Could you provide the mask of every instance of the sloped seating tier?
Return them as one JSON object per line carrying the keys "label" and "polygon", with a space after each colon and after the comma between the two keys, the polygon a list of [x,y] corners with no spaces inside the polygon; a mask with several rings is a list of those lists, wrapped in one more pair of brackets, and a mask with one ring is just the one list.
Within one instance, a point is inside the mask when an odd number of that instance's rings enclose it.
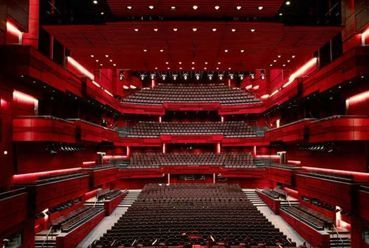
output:
{"label": "sloped seating tier", "polygon": [[294,216],[294,217],[299,219],[310,226],[316,229],[317,230],[322,230],[326,227],[331,228],[333,224],[333,219],[323,215],[320,213],[307,207],[300,205],[298,206],[284,206],[283,205],[282,210]]}
{"label": "sloped seating tier", "polygon": [[9,231],[13,231],[19,226],[27,219],[28,213],[28,195],[24,189],[15,190],[3,192],[0,193],[0,237],[5,234]]}
{"label": "sloped seating tier", "polygon": [[201,103],[218,102],[224,105],[251,104],[262,102],[251,94],[239,89],[233,89],[223,84],[171,84],[167,84],[158,84],[154,89],[143,89],[123,99],[122,103],[148,105],[160,105],[166,102],[171,103]]}
{"label": "sloped seating tier", "polygon": [[146,185],[136,201],[112,228],[98,241],[94,242],[94,247],[120,247],[145,246],[178,246],[182,247],[186,245],[216,245],[222,244],[226,246],[241,245],[247,246],[262,244],[269,246],[295,247],[295,244],[289,242],[285,236],[268,221],[246,197],[239,186],[235,185],[211,184],[198,184],[185,185]]}
{"label": "sloped seating tier", "polygon": [[165,122],[161,123],[155,122],[140,122],[124,133],[127,137],[160,137],[160,135],[223,135],[226,137],[259,137],[264,135],[264,131],[262,128],[252,127],[246,124],[245,122],[230,121],[228,122],[191,122],[187,123]]}
{"label": "sloped seating tier", "polygon": [[254,159],[250,153],[243,154],[233,153],[224,153],[220,154],[210,153],[203,153],[199,154],[189,153],[169,153],[165,154],[157,153],[133,153],[129,164],[127,168],[157,168],[169,166],[213,166],[229,168],[254,168],[258,166],[262,166],[262,164],[256,163]]}
{"label": "sloped seating tier", "polygon": [[54,207],[67,201],[75,199],[81,197],[84,193],[88,191],[89,187],[89,176],[85,174],[78,173],[76,174],[66,175],[48,178],[40,179],[31,184],[27,185],[30,189],[34,195],[35,199],[35,204],[34,208],[36,213],[40,213],[47,208]]}

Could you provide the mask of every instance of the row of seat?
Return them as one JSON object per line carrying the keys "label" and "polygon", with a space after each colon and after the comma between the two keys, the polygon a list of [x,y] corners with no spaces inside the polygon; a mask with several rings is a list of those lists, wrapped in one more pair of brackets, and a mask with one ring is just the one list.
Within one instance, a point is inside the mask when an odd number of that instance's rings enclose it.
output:
{"label": "row of seat", "polygon": [[131,157],[127,168],[158,168],[166,166],[222,166],[228,168],[253,168],[257,166],[262,166],[262,163],[256,163],[254,159],[250,153],[241,154],[237,153],[224,153],[220,154],[210,153],[202,153],[198,154],[190,153],[168,153],[164,154],[160,153],[133,153]]}
{"label": "row of seat", "polygon": [[231,88],[223,84],[158,84],[154,89],[143,89],[128,97],[122,100],[123,103],[138,104],[143,104],[158,105],[167,102],[178,103],[187,102],[191,103],[198,102],[206,103],[211,102],[218,102],[225,105],[242,104],[249,104],[260,103],[261,101],[251,94],[239,89]]}
{"label": "row of seat", "polygon": [[175,246],[188,247],[195,245],[211,246],[216,245],[231,246],[231,245],[248,247],[260,245],[271,246],[295,247],[295,244],[291,242],[262,215],[258,210],[247,198],[238,185],[214,184],[194,184],[160,185],[149,184],[145,186],[138,198],[126,212],[103,237],[93,243],[93,247],[97,248],[114,247]]}
{"label": "row of seat", "polygon": [[187,123],[179,122],[140,122],[131,128],[120,133],[121,136],[130,137],[159,137],[164,134],[175,135],[223,135],[226,137],[252,137],[263,136],[265,130],[262,128],[249,126],[247,123],[239,121],[230,121],[228,122],[191,122]]}

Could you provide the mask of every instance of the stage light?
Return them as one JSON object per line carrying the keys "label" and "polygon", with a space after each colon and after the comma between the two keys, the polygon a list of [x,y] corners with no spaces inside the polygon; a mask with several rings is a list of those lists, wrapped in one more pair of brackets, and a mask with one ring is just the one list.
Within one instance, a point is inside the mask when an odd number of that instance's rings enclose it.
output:
{"label": "stage light", "polygon": [[154,7],[155,6],[151,5],[147,7],[151,10],[155,9],[154,8]]}
{"label": "stage light", "polygon": [[158,32],[158,28],[156,28],[152,29],[156,32]]}
{"label": "stage light", "polygon": [[215,10],[219,10],[220,8],[221,7],[217,5],[215,6],[214,7]]}
{"label": "stage light", "polygon": [[171,6],[171,10],[175,10],[176,8],[176,6]]}
{"label": "stage light", "polygon": [[192,28],[192,31],[195,32],[197,31],[197,28]]}
{"label": "stage light", "polygon": [[198,7],[197,5],[193,5],[192,9],[193,8],[195,11],[196,9],[197,11]]}
{"label": "stage light", "polygon": [[264,7],[262,6],[258,6],[258,10],[263,10]]}
{"label": "stage light", "polygon": [[212,31],[215,32],[218,30],[216,28],[212,28]]}
{"label": "stage light", "polygon": [[237,6],[236,8],[237,10],[241,10],[242,8],[242,6]]}
{"label": "stage light", "polygon": [[253,28],[249,30],[252,32],[255,32],[257,30]]}
{"label": "stage light", "polygon": [[198,73],[195,74],[196,80],[199,80],[200,78],[200,74]]}
{"label": "stage light", "polygon": [[128,7],[127,5],[127,9],[131,10],[132,8],[133,7],[129,5]]}

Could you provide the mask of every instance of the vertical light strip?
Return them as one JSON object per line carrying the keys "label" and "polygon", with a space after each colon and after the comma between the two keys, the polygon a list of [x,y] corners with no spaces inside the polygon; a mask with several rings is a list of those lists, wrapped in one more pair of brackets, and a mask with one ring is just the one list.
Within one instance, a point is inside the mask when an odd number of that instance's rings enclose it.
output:
{"label": "vertical light strip", "polygon": [[87,77],[92,80],[94,80],[94,75],[78,62],[70,56],[67,57],[67,62],[70,64],[76,69],[80,72]]}
{"label": "vertical light strip", "polygon": [[20,45],[22,42],[23,31],[22,33],[15,25],[8,21],[6,23],[6,27],[8,32],[14,34],[12,35],[16,35],[18,37],[18,41]]}

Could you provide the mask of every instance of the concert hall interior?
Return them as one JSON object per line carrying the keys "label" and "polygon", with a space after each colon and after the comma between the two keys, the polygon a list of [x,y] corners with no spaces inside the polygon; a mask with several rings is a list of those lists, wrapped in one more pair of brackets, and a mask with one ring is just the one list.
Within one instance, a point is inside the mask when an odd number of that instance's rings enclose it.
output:
{"label": "concert hall interior", "polygon": [[82,248],[166,247],[175,248],[290,248],[294,247],[347,248],[369,248],[369,0],[0,0],[0,248]]}

